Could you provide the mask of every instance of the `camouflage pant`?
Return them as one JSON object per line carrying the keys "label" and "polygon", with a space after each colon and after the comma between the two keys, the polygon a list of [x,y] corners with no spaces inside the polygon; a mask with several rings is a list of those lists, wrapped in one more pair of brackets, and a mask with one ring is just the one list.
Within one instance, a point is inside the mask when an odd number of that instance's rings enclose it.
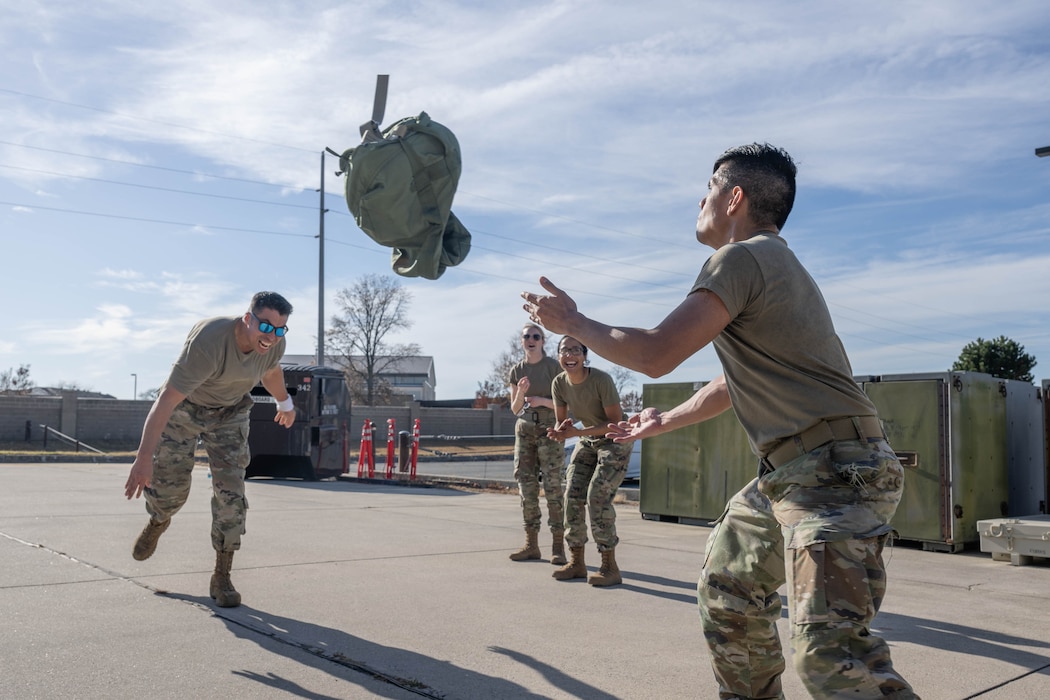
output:
{"label": "camouflage pant", "polygon": [[757,478],[732,498],[709,537],[697,594],[702,624],[722,698],[783,698],[780,676],[786,666],[775,624],[781,613],[780,586],[786,583],[790,608],[793,663],[813,698],[917,698],[912,689],[893,669],[887,642],[871,633],[870,626],[884,598],[886,581],[882,552],[903,488],[903,469],[887,442],[881,439],[832,442]]}
{"label": "camouflage pant", "polygon": [[199,437],[209,457],[213,494],[211,502],[212,518],[211,540],[215,551],[237,551],[240,547],[240,539],[245,530],[245,519],[248,506],[244,493],[244,474],[250,459],[248,443],[250,401],[247,397],[235,406],[223,408],[206,408],[184,401],[177,406],[164,429],[161,442],[153,458],[153,475],[150,487],[144,490],[147,511],[155,521],[164,521],[173,516],[185,503],[190,492],[191,476],[195,461],[194,455]]}
{"label": "camouflage pant", "polygon": [[612,503],[616,493],[625,476],[633,443],[616,443],[606,438],[594,438],[586,437],[580,439],[572,454],[566,477],[568,485],[565,500],[565,541],[572,547],[582,547],[587,541],[586,509],[590,510],[591,530],[599,552],[614,549],[618,543],[615,524],[616,514]]}
{"label": "camouflage pant", "polygon": [[548,510],[548,525],[552,531],[561,531],[564,527],[564,520],[562,471],[564,463],[564,443],[546,438],[547,424],[518,419],[515,426],[514,479],[518,482],[525,528],[534,532],[540,529],[542,517],[539,502],[540,481],[541,477]]}

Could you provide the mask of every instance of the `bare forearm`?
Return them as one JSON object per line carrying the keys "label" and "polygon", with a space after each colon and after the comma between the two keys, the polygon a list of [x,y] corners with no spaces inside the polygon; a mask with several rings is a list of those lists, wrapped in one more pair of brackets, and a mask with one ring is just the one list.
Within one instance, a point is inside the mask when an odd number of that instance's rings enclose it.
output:
{"label": "bare forearm", "polygon": [[510,385],[511,397],[510,406],[512,414],[516,415],[521,411],[524,405],[525,397],[525,392],[521,390],[515,385]]}
{"label": "bare forearm", "polygon": [[708,420],[722,413],[732,407],[731,401],[725,381],[724,376],[720,376],[697,392],[682,404],[661,413],[661,425],[668,431]]}
{"label": "bare forearm", "polygon": [[566,334],[576,338],[597,354],[617,364],[655,378],[667,374],[719,335],[730,321],[729,313],[719,297],[703,290],[689,295],[655,328],[647,329],[607,325],[589,318],[578,311],[575,301],[544,277],[539,281],[549,295],[526,292],[521,295],[527,302],[524,307],[532,319],[553,332]]}
{"label": "bare forearm", "polygon": [[175,409],[186,396],[167,386],[155,401],[149,412],[145,421],[137,453],[137,458],[151,458],[159,445],[164,430]]}
{"label": "bare forearm", "polygon": [[261,383],[276,401],[280,402],[289,398],[289,393],[284,378],[283,370],[279,366],[266,372],[261,379]]}

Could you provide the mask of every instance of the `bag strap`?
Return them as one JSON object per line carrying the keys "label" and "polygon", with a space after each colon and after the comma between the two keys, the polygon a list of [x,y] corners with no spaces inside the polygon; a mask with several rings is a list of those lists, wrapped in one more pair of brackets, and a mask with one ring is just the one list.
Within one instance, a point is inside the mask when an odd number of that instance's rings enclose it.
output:
{"label": "bag strap", "polygon": [[359,128],[360,133],[364,142],[382,140],[382,136],[378,129],[384,118],[389,79],[389,75],[383,74],[379,74],[377,77],[372,116],[371,120],[361,125]]}

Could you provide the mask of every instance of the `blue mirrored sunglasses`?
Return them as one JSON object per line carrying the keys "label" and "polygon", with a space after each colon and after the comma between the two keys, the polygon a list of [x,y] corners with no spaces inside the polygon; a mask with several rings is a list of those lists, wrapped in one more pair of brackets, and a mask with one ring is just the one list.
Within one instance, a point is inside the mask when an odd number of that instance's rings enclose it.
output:
{"label": "blue mirrored sunglasses", "polygon": [[284,336],[288,331],[287,325],[279,327],[276,327],[270,323],[259,318],[254,312],[250,312],[252,316],[256,319],[259,325],[259,330],[261,333],[268,334],[272,332],[279,338]]}

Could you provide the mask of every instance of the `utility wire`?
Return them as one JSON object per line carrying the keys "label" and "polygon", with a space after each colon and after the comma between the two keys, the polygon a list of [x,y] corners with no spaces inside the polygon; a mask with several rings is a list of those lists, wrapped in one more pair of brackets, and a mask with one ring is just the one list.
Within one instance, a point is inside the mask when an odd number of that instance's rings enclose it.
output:
{"label": "utility wire", "polygon": [[133,187],[150,190],[236,201],[257,204],[305,209],[316,211],[316,205],[305,205],[286,202],[280,202],[207,193],[202,192],[119,181],[30,168],[1,164],[0,167],[28,172],[48,175],[64,179],[75,179],[128,187]]}
{"label": "utility wire", "polygon": [[31,94],[5,88],[0,88],[0,92],[27,98],[95,112],[184,130],[232,139],[310,153],[315,153],[315,150],[233,134],[194,127],[120,112]]}
{"label": "utility wire", "polygon": [[214,179],[253,184],[282,189],[292,189],[300,191],[306,190],[303,187],[255,180],[244,178],[193,171],[106,157],[75,153],[69,151],[17,143],[0,140],[0,145],[4,145],[58,154],[66,157],[71,156],[119,164],[128,166],[145,168]]}
{"label": "utility wire", "polygon": [[198,228],[206,230],[219,230],[226,231],[290,237],[315,238],[315,234],[307,234],[262,230],[184,222],[130,216],[44,206],[36,204],[31,205],[6,201],[0,201],[0,205],[33,209],[38,209],[63,213],[90,216],[155,224],[170,225],[191,228]]}
{"label": "utility wire", "polygon": [[[275,147],[311,153],[316,152],[309,149],[232,134],[178,124],[56,99],[4,88],[0,88],[1,92],[29,99],[37,100],[121,117],[225,138],[262,144]],[[197,177],[205,177],[303,191],[302,187],[278,184],[242,178],[210,174],[96,156],[72,153],[61,150],[23,144],[0,140],[0,144],[54,153],[66,156],[70,155],[136,167],[142,167],[190,175]],[[136,217],[81,211],[36,205],[17,204],[8,202],[0,202],[12,206],[19,206],[75,214],[104,217],[169,225],[185,226],[227,231],[298,237],[317,237],[312,235],[218,226],[210,226]],[[513,203],[461,190],[461,194],[477,197],[522,210],[531,211],[546,216],[597,229],[609,231],[624,236],[641,238],[650,242],[654,241],[651,236],[633,233],[574,219],[570,217],[552,213],[533,207]],[[519,240],[491,233],[485,235],[512,241],[518,245],[530,245],[551,250],[562,254],[575,255],[576,251],[569,251],[524,240]],[[228,196],[182,191],[182,193],[236,200],[249,203],[270,204],[279,204]],[[145,186],[91,178],[83,178],[110,184],[129,186],[139,186],[162,191],[180,192],[179,190],[150,186]],[[511,253],[475,246],[498,255],[504,255],[547,264],[556,264],[549,261],[538,261]],[[685,248],[692,250],[693,246],[688,246],[677,241],[660,241],[659,243]],[[620,260],[596,258],[612,264],[627,264]],[[932,339],[905,333],[901,334],[926,341],[937,342]],[[686,276],[682,273],[670,272],[653,268],[647,268],[661,273]],[[287,203],[280,203],[281,205],[307,209],[312,207]],[[641,284],[649,284],[655,286],[672,286],[634,280],[626,280]],[[888,322],[904,325],[914,325],[904,322],[883,318]],[[577,271],[591,272],[583,268],[559,265]],[[330,242],[360,247],[333,240]],[[923,307],[935,311],[944,312],[932,307]],[[833,304],[847,309],[851,308],[840,304]],[[488,275],[504,279],[508,279],[504,276]],[[343,212],[336,211],[332,213],[347,215]],[[18,166],[3,166],[15,168]]]}

